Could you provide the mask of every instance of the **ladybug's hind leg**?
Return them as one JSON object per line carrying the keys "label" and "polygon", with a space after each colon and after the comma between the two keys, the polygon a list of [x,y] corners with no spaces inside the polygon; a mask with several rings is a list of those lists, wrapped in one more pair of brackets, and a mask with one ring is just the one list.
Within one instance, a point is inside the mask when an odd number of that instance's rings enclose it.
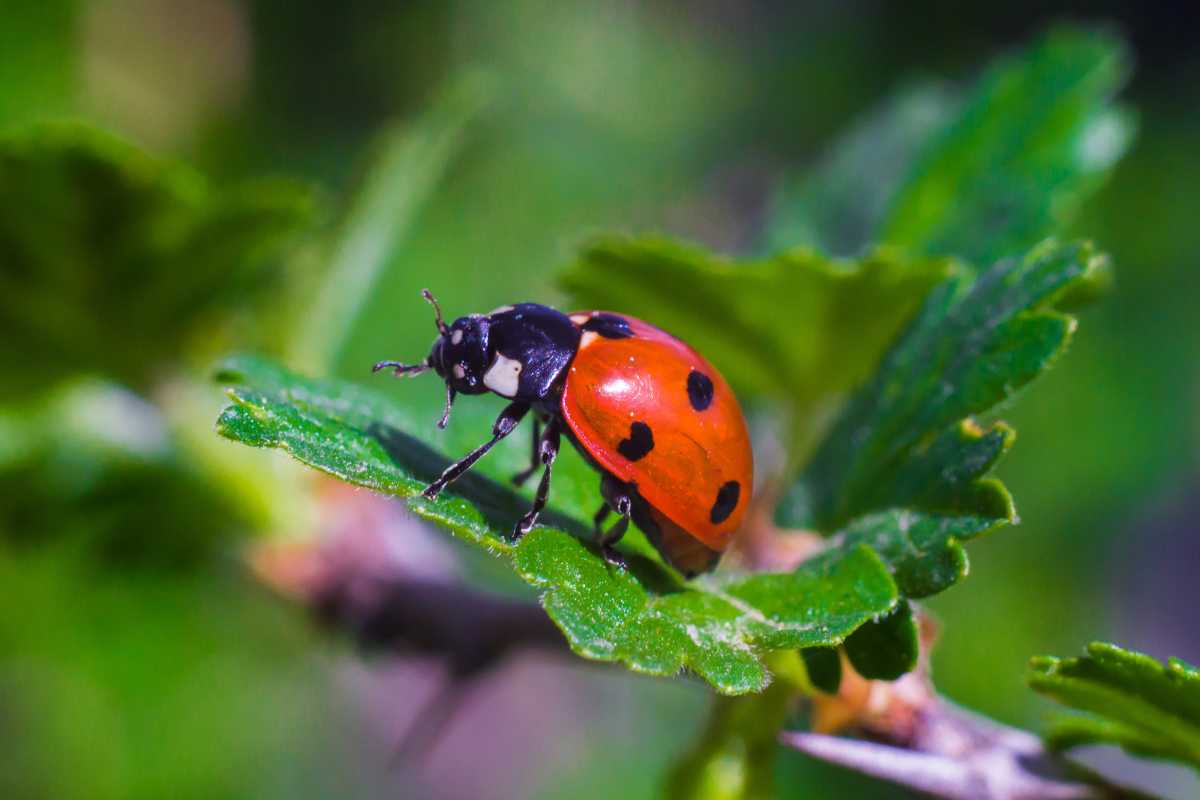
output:
{"label": "ladybug's hind leg", "polygon": [[603,535],[603,524],[611,512],[611,509],[606,500],[601,506],[595,514],[593,520],[593,534],[598,541]]}
{"label": "ladybug's hind leg", "polygon": [[545,467],[536,492],[534,505],[517,523],[513,532],[513,540],[518,540],[533,527],[539,514],[544,508],[547,502],[553,463],[557,456],[560,444],[560,427],[557,419],[553,418],[547,424],[538,444],[537,454],[539,463]]}
{"label": "ladybug's hind leg", "polygon": [[[629,489],[626,485],[607,473],[602,479],[601,492],[605,499],[605,503],[597,512],[594,518],[595,534],[603,556],[611,564],[622,567],[626,566],[624,558],[614,547],[628,530],[633,504]],[[602,526],[610,511],[616,511],[620,518],[607,532],[603,532]]]}

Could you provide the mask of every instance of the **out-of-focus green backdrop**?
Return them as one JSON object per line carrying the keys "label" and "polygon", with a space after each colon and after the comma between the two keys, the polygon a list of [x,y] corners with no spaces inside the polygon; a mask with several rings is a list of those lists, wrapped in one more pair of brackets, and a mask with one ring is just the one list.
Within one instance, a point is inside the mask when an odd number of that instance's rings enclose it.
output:
{"label": "out-of-focus green backdrop", "polygon": [[[433,328],[416,291],[430,285],[452,316],[525,299],[558,303],[553,279],[583,236],[600,230],[663,231],[736,254],[754,247],[772,190],[813,163],[834,135],[887,93],[919,79],[970,80],[987,61],[1063,17],[1035,3],[732,2],[278,2],[274,0],[112,0],[95,3],[6,1],[0,12],[0,133],[43,120],[82,119],[208,174],[217,188],[276,174],[315,184],[310,212],[332,226],[340,199],[361,183],[371,149],[386,126],[416,117],[465,82],[491,98],[468,126],[428,200],[402,228],[386,269],[336,355],[336,373],[358,379],[375,359],[423,355]],[[706,711],[704,687],[531,656],[488,676],[423,766],[394,762],[393,746],[434,679],[418,665],[361,660],[248,578],[235,545],[241,535],[305,524],[247,493],[255,483],[215,487],[209,477],[231,447],[211,434],[220,393],[198,380],[217,354],[262,342],[220,329],[181,345],[178,381],[48,369],[35,349],[8,369],[60,377],[4,396],[0,422],[0,796],[72,798],[189,797],[642,797],[655,793],[667,764],[693,737]],[[971,578],[931,603],[944,628],[934,656],[935,681],[953,699],[1006,721],[1036,727],[1045,709],[1021,681],[1030,654],[1074,652],[1091,639],[1111,639],[1138,650],[1200,662],[1199,522],[1200,306],[1200,20],[1137,3],[1105,2],[1088,21],[1111,22],[1133,45],[1137,71],[1124,97],[1140,116],[1137,143],[1069,233],[1096,238],[1117,264],[1115,292],[1086,312],[1068,357],[1004,413],[1021,435],[999,472],[1016,497],[1023,524],[971,546]],[[787,796],[892,797],[892,789],[784,754],[779,783]],[[384,388],[435,408],[438,386],[407,381]],[[1161,771],[1148,778],[1165,793],[1190,791],[1186,776]],[[296,478],[274,456],[262,456],[285,489]],[[125,310],[115,301],[106,324],[119,331]],[[496,572],[462,554],[482,582]]]}

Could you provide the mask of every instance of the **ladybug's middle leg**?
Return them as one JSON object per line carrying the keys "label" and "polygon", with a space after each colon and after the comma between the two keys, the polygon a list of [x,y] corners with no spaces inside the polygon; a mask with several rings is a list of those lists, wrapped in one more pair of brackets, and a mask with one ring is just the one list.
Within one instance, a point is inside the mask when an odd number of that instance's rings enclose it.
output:
{"label": "ladybug's middle leg", "polygon": [[494,424],[491,440],[477,447],[461,459],[448,467],[441,475],[422,492],[423,496],[429,499],[435,499],[444,488],[468,470],[499,441],[512,432],[530,409],[529,403],[522,401],[514,401],[503,409]]}
{"label": "ladybug's middle leg", "polygon": [[557,418],[552,418],[547,424],[540,440],[538,451],[540,463],[545,467],[536,492],[534,505],[514,526],[513,539],[518,540],[533,527],[539,514],[544,508],[547,502],[553,463],[557,456],[560,444],[560,427]]}

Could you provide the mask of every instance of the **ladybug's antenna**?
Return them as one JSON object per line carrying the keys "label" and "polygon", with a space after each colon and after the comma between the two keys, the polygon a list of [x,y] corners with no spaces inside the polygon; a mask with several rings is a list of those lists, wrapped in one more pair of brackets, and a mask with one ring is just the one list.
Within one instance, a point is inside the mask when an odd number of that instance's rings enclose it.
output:
{"label": "ladybug's antenna", "polygon": [[[396,377],[404,375],[412,377],[424,373],[433,367],[431,361],[428,357],[424,362],[413,364],[407,364],[395,361],[382,361],[375,364],[372,371],[377,372],[386,368],[392,368]],[[444,336],[448,334],[449,330],[443,319],[440,306],[428,288],[422,290],[422,295],[433,307],[435,311],[435,324],[440,334]],[[448,418],[450,405],[452,398],[447,400],[446,411],[439,426],[444,428]]]}
{"label": "ladybug's antenna", "polygon": [[456,395],[455,389],[447,382],[446,389],[446,397],[443,415],[437,424],[439,429],[446,429],[451,412],[452,405]]}
{"label": "ladybug's antenna", "polygon": [[406,364],[395,361],[381,361],[374,365],[372,371],[377,372],[386,368],[393,368],[395,376],[407,375],[411,377],[424,373],[431,368],[429,362],[424,362],[416,364]]}
{"label": "ladybug's antenna", "polygon": [[429,289],[422,289],[422,295],[433,307],[435,311],[435,324],[440,334],[445,335],[448,333],[448,328],[444,322],[439,304]]}

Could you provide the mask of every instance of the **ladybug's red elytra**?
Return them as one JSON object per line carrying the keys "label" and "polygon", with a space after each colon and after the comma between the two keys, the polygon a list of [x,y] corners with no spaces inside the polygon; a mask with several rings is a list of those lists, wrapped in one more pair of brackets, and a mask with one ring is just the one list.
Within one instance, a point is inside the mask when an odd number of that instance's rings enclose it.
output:
{"label": "ladybug's red elytra", "polygon": [[[634,520],[668,561],[689,576],[712,569],[742,521],[751,498],[753,467],[748,432],[738,401],[722,376],[702,357],[678,338],[633,317],[598,310],[565,314],[544,305],[524,303],[501,307],[488,314],[463,316],[447,326],[430,291],[422,294],[434,307],[439,334],[427,359],[417,364],[381,361],[373,369],[393,368],[395,375],[415,375],[432,369],[447,383],[445,409],[438,427],[446,427],[455,395],[492,392],[511,400],[494,423],[491,439],[450,466],[422,493],[432,499],[514,429],[532,409],[534,415],[532,464],[513,479],[519,485],[543,467],[533,506],[514,526],[514,540],[528,532],[545,506],[560,439],[564,435],[600,474],[603,503],[593,521],[603,555],[615,564],[624,563],[613,548]],[[601,526],[613,511],[620,517],[606,532]]]}

